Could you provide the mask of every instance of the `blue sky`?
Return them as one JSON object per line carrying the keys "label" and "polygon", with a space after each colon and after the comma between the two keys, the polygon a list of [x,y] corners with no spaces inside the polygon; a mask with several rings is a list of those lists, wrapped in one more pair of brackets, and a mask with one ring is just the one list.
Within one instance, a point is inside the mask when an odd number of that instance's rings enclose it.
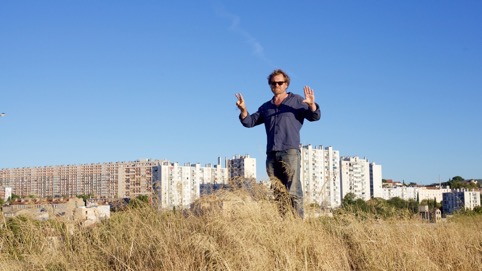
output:
{"label": "blue sky", "polygon": [[181,163],[215,163],[218,157],[249,154],[257,159],[258,179],[266,178],[264,162],[266,140],[263,127],[245,128],[239,123],[234,93],[242,92],[251,113],[272,96],[265,77],[274,69],[283,68],[292,78],[289,90],[302,95],[304,85],[312,86],[323,116],[319,122],[305,122],[301,137],[303,144],[331,146],[343,156],[360,156],[383,166],[383,178],[425,184],[447,180],[457,175],[467,178],[482,178],[482,112],[480,108],[482,92],[482,1],[73,1],[5,1],[0,2],[0,111],[8,114],[0,119],[0,168],[129,161],[141,158],[164,159]]}

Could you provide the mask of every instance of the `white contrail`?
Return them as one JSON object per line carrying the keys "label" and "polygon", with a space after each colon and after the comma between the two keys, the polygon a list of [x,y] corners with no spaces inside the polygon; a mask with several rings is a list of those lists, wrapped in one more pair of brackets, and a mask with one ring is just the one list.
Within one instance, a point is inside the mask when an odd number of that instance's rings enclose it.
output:
{"label": "white contrail", "polygon": [[227,18],[231,23],[229,29],[230,30],[239,34],[243,37],[246,43],[251,47],[253,54],[261,59],[266,62],[270,64],[270,61],[265,57],[264,53],[264,49],[260,42],[247,31],[241,27],[241,21],[240,17],[225,10],[221,5],[213,3],[214,10],[217,15],[223,18]]}

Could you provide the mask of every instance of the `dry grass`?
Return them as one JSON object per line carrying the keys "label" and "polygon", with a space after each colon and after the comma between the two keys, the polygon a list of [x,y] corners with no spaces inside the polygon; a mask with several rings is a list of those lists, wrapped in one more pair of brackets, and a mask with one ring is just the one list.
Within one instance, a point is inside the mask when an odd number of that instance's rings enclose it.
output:
{"label": "dry grass", "polygon": [[423,223],[417,219],[397,220],[379,220],[368,218],[360,219],[350,214],[341,214],[333,218],[325,217],[302,220],[290,215],[280,216],[276,205],[259,195],[249,195],[241,190],[202,198],[197,205],[196,212],[160,212],[147,206],[113,214],[110,220],[91,228],[70,227],[58,221],[40,222],[19,218],[7,221],[3,219],[0,228],[0,270],[482,270],[482,217],[466,217],[440,224]]}

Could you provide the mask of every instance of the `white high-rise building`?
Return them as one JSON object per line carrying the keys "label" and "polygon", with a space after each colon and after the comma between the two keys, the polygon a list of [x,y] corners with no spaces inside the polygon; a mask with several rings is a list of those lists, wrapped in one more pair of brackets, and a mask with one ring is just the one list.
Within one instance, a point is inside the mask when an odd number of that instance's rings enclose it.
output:
{"label": "white high-rise building", "polygon": [[377,165],[376,163],[371,163],[369,164],[370,168],[370,194],[372,198],[377,198],[375,197],[381,198],[383,197],[382,184],[382,169],[381,165]]}
{"label": "white high-rise building", "polygon": [[382,188],[382,194],[381,198],[388,200],[396,197],[400,198],[404,200],[417,200],[418,195],[419,187],[409,187],[403,186],[401,187],[390,187]]}
{"label": "white high-rise building", "polygon": [[348,193],[352,193],[358,198],[365,200],[365,201],[371,199],[370,186],[370,166],[368,160],[360,158],[356,156],[354,157],[342,157],[340,162],[341,174],[341,184],[342,198],[344,198]]}
{"label": "white high-rise building", "polygon": [[322,146],[313,147],[310,145],[306,145],[301,147],[301,162],[300,177],[303,188],[305,204],[315,203],[319,204],[322,208],[335,208],[341,205],[341,193],[339,167],[339,163],[340,159],[339,152],[330,147],[323,148]]}
{"label": "white high-rise building", "polygon": [[251,179],[256,179],[256,159],[251,157],[248,155],[241,156],[237,155],[230,159],[226,159],[226,167],[229,173],[228,174],[230,179],[238,177],[246,178]]}
{"label": "white high-rise building", "polygon": [[172,209],[176,207],[187,207],[197,199],[200,197],[200,188],[201,184],[227,184],[228,180],[228,172],[226,168],[222,168],[220,164],[213,166],[209,164],[202,168],[200,164],[191,164],[187,163],[182,166],[177,163],[172,163],[168,161],[165,161],[159,164],[159,169],[156,173],[155,182],[155,190],[160,201],[160,207]]}

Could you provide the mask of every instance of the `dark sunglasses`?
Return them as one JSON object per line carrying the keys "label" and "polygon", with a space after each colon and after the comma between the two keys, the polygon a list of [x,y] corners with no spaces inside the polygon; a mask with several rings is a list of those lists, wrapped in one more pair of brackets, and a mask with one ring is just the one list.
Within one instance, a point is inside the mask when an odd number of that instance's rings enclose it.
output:
{"label": "dark sunglasses", "polygon": [[284,84],[285,83],[287,82],[285,81],[271,81],[270,84],[272,86],[276,86],[276,85],[280,86]]}

